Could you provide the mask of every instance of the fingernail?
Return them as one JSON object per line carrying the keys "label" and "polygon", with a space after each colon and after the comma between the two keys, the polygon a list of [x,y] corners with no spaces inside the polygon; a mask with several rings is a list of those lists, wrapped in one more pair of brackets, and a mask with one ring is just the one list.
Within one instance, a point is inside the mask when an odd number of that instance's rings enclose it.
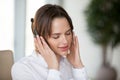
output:
{"label": "fingernail", "polygon": [[41,36],[40,37],[43,41],[43,37]]}
{"label": "fingernail", "polygon": [[38,37],[40,36],[36,35],[37,38],[40,38]]}

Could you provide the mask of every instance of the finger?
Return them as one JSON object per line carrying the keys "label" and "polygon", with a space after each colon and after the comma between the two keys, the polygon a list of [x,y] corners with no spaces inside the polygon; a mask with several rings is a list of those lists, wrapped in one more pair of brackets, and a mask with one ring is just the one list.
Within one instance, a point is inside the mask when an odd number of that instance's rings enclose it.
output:
{"label": "finger", "polygon": [[75,33],[73,33],[73,45],[75,45],[75,37],[76,39]]}
{"label": "finger", "polygon": [[79,52],[79,44],[78,37],[76,35],[75,46],[77,51]]}
{"label": "finger", "polygon": [[37,38],[37,42],[41,48],[42,46],[43,48],[42,43],[40,37],[37,35],[36,40]]}
{"label": "finger", "polygon": [[34,37],[34,42],[35,50],[39,52],[37,45],[36,37],[35,39]]}
{"label": "finger", "polygon": [[72,38],[72,39],[70,47],[70,51],[71,51],[74,45],[74,33],[73,31]]}
{"label": "finger", "polygon": [[78,37],[76,35],[75,40],[75,44],[78,49],[79,47]]}
{"label": "finger", "polygon": [[34,38],[35,48],[39,50],[37,51],[41,51],[41,49],[40,49],[36,38]]}
{"label": "finger", "polygon": [[72,37],[71,48],[72,48],[74,44],[74,31]]}
{"label": "finger", "polygon": [[49,52],[51,52],[52,51],[48,45],[45,41],[43,37],[40,37],[43,44],[45,50]]}
{"label": "finger", "polygon": [[38,35],[37,36],[35,39],[37,47],[39,51],[39,52],[43,53],[44,51],[44,49],[41,41]]}

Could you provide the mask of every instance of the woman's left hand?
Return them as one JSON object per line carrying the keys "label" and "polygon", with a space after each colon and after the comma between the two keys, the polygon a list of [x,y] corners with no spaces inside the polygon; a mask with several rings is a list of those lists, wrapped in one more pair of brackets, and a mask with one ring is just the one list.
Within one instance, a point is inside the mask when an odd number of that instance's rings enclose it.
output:
{"label": "woman's left hand", "polygon": [[79,49],[79,44],[77,36],[73,35],[73,42],[71,43],[70,54],[67,55],[67,58],[70,63],[71,63],[74,68],[82,68],[83,66],[82,62],[80,58]]}

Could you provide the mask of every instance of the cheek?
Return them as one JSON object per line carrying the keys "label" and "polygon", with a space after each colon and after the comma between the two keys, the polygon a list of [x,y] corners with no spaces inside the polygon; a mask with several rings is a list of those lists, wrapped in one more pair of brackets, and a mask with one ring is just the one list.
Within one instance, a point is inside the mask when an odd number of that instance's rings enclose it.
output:
{"label": "cheek", "polygon": [[[51,49],[56,50],[54,49],[58,49],[57,48],[61,43],[61,39],[57,40],[52,39],[48,39],[48,41],[47,41]],[[73,40],[72,35],[70,36],[66,36],[67,40],[69,46],[71,46],[71,44]]]}
{"label": "cheek", "polygon": [[57,46],[57,41],[51,40],[52,39],[48,40],[48,45],[49,43],[50,48],[54,50]]}

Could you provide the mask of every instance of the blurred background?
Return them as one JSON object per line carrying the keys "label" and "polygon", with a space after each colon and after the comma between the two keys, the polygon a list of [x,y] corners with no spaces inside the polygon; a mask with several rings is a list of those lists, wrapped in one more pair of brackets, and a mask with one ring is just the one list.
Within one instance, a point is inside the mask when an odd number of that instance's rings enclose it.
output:
{"label": "blurred background", "polygon": [[[119,60],[120,56],[120,45],[118,44],[120,41],[120,25],[119,27],[120,21],[120,15],[116,15],[119,14],[120,8],[118,5],[116,8],[112,7],[114,2],[111,1],[116,1],[116,3],[120,3],[120,1],[119,0],[0,0],[0,50],[12,50],[14,54],[14,60],[15,62],[19,60],[21,58],[25,56],[29,56],[32,52],[34,48],[33,37],[31,29],[31,24],[30,19],[34,17],[36,10],[42,6],[42,5],[50,3],[51,4],[57,4],[63,7],[68,13],[72,20],[74,27],[75,34],[77,35],[79,39],[80,49],[80,54],[83,62],[87,70],[90,80],[94,80],[96,76],[98,71],[105,61],[104,62],[104,58],[108,64],[111,66],[115,68],[117,72],[117,80],[120,80],[120,64]],[[111,37],[106,39],[107,36],[111,35],[115,32],[116,34],[119,33],[119,35],[117,35],[117,42],[116,40],[114,41]],[[105,41],[101,42],[99,41],[102,40],[101,34],[102,35],[103,35],[107,34],[109,35],[105,36]],[[112,13],[115,15],[111,15],[112,12],[114,12],[114,9],[118,9],[119,11],[115,13]],[[116,20],[115,26],[110,27],[109,26],[113,25]],[[102,6],[102,9],[100,4],[104,3],[103,8]],[[104,33],[106,29],[108,33]],[[105,1],[109,1],[107,2],[106,3],[108,4],[105,4]],[[102,27],[104,27],[107,26],[107,29]],[[112,32],[108,31],[109,30],[113,30]],[[107,18],[106,15],[110,15]],[[102,29],[102,32],[98,31]],[[100,16],[106,16],[104,17],[100,18],[102,17]],[[105,20],[107,24],[104,23]],[[113,24],[108,24],[108,23],[112,23]],[[100,24],[101,25],[96,25],[96,24]],[[100,12],[100,10],[102,11],[104,12]],[[98,19],[98,23],[96,22]],[[115,27],[115,31],[114,29],[113,27]],[[110,3],[109,4],[108,2],[112,2]],[[102,45],[107,44],[104,46]],[[110,17],[115,17],[113,18]],[[106,20],[111,20],[109,21]]]}

